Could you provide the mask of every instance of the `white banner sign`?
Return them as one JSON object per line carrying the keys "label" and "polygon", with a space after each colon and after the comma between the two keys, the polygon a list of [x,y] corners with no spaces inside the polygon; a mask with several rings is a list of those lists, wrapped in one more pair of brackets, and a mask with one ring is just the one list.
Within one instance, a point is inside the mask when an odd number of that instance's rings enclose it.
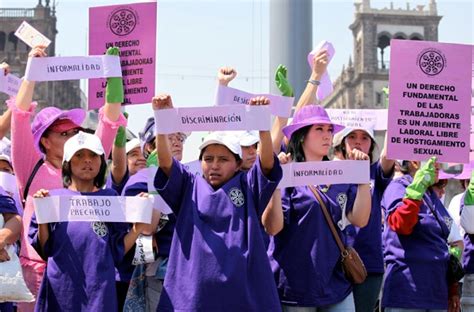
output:
{"label": "white banner sign", "polygon": [[260,131],[270,130],[271,122],[271,115],[268,105],[261,106],[241,105],[227,105],[225,106],[203,107],[183,108],[163,109],[154,111],[155,117],[155,125],[156,133],[162,134],[166,134],[178,132],[201,131],[236,130],[262,130]]}
{"label": "white banner sign", "polygon": [[5,74],[4,70],[0,70],[0,92],[6,93],[7,94],[11,96],[16,96],[20,87],[22,80],[14,75],[10,74],[5,75]]}
{"label": "white banner sign", "polygon": [[387,126],[388,110],[386,109],[326,109],[327,112],[332,122],[343,125],[347,127],[356,128],[361,128],[377,130],[387,130]]}
{"label": "white banner sign", "polygon": [[15,36],[16,36],[25,43],[32,48],[36,46],[42,46],[47,47],[52,42],[49,39],[25,21],[22,22],[22,23],[17,30],[16,29]]}
{"label": "white banner sign", "polygon": [[87,221],[117,222],[134,223],[138,222],[150,224],[152,216],[153,198],[147,198],[135,196],[131,197],[109,196],[88,196],[65,195],[61,196],[50,196],[43,198],[34,198],[35,211],[38,224],[58,222]]}
{"label": "white banner sign", "polygon": [[369,161],[342,160],[340,161],[328,161],[306,162],[295,162],[283,165],[282,164],[283,173],[283,177],[279,184],[279,188],[310,185],[337,184],[368,184],[370,181],[370,168]]}
{"label": "white banner sign", "polygon": [[98,56],[59,57],[48,57],[36,58],[38,57],[29,58],[26,69],[25,79],[32,81],[49,81],[70,80],[115,77],[121,77],[122,75],[119,56],[104,55]]}
{"label": "white banner sign", "polygon": [[291,111],[294,101],[294,97],[290,97],[280,96],[269,94],[254,94],[243,91],[237,89],[219,85],[218,86],[215,102],[215,105],[222,105],[245,104],[249,104],[251,98],[258,96],[263,96],[267,97],[270,101],[270,110],[273,115],[283,117],[291,117]]}

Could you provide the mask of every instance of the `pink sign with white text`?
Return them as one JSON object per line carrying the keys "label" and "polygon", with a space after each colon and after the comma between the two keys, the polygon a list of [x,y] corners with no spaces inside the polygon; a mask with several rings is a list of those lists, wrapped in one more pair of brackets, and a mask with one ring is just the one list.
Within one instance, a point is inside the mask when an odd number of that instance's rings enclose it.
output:
{"label": "pink sign with white text", "polygon": [[399,40],[392,40],[391,44],[389,93],[388,124],[388,138],[387,155],[388,159],[425,160],[435,155],[440,162],[469,163],[470,139],[471,87],[471,63],[472,47],[468,45],[452,44],[423,41]]}
{"label": "pink sign with white text", "polygon": [[[96,7],[89,9],[89,55],[97,55],[104,54],[108,47],[115,46],[120,49],[120,57],[124,90],[124,105],[149,103],[155,92],[156,37],[157,7],[157,2],[147,2],[130,4]],[[89,80],[88,103],[89,109],[97,109],[105,104],[105,93],[106,79]]]}

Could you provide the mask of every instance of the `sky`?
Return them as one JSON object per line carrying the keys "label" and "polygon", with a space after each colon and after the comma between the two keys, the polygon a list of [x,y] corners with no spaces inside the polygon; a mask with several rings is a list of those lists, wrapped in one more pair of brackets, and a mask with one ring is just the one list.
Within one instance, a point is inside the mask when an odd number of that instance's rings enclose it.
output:
{"label": "sky", "polygon": [[[235,67],[239,75],[230,86],[254,93],[267,93],[274,69],[269,68],[269,0],[158,0],[156,83],[156,93],[171,93],[175,106],[213,106],[216,87],[216,74],[219,67],[226,65]],[[313,0],[313,46],[324,39],[333,43],[336,53],[328,69],[334,80],[341,72],[343,64],[347,64],[353,46],[352,33],[348,27],[354,19],[354,0]],[[145,1],[117,0],[57,0],[57,21],[56,54],[64,56],[87,55],[88,17],[88,7],[110,5]],[[474,6],[472,0],[438,0],[438,14],[443,16],[439,26],[439,42],[470,44],[474,44],[473,27]],[[129,127],[136,135],[143,126],[146,120],[152,113],[150,105],[143,104],[125,108],[129,114]],[[202,133],[192,133],[185,145],[184,161],[190,161],[198,158],[197,147],[201,141]],[[38,0],[0,0],[0,7],[35,7]],[[391,1],[372,1],[371,6],[377,8],[389,7]],[[409,1],[411,8],[421,5],[428,5],[429,0]],[[392,1],[395,8],[406,8],[407,1]],[[293,0],[296,6],[299,0]],[[81,82],[83,89],[86,84]]]}

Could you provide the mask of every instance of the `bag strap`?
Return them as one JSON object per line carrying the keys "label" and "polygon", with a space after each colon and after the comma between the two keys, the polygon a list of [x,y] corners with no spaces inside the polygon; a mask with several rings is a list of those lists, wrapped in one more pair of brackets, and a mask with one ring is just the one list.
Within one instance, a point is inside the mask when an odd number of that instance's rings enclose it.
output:
{"label": "bag strap", "polygon": [[40,158],[33,169],[33,170],[26,183],[23,193],[23,206],[25,206],[27,197],[28,195],[29,189],[34,178],[37,172],[41,166],[44,162],[44,158]]}
{"label": "bag strap", "polygon": [[[444,230],[443,225],[440,220],[437,212],[431,199],[429,194],[427,194],[428,196],[429,201],[423,199],[423,201],[428,207],[433,215],[437,221],[444,235]],[[448,236],[449,234],[450,229],[448,227]]]}
{"label": "bag strap", "polygon": [[318,191],[311,185],[309,185],[310,190],[311,190],[319,203],[322,211],[324,215],[332,234],[342,254],[346,253],[346,249],[336,229],[333,221],[324,202],[321,197]]}

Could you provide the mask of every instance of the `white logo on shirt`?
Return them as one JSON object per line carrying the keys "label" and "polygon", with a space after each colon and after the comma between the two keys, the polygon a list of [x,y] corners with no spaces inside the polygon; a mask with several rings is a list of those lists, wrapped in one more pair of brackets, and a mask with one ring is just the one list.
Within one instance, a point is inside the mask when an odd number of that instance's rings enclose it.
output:
{"label": "white logo on shirt", "polygon": [[93,230],[99,237],[103,237],[107,235],[108,234],[108,230],[107,227],[104,222],[97,221],[95,222],[91,222],[91,226]]}
{"label": "white logo on shirt", "polygon": [[235,205],[238,207],[240,207],[244,205],[245,201],[243,192],[240,189],[236,188],[232,188],[231,190],[230,188],[229,194],[228,192],[230,198],[234,205]]}
{"label": "white logo on shirt", "polygon": [[447,225],[448,229],[452,229],[451,228],[453,222],[453,219],[451,217],[447,216],[445,216],[444,219],[445,224]]}
{"label": "white logo on shirt", "polygon": [[339,204],[341,209],[344,211],[346,209],[347,197],[346,193],[339,193],[336,199]]}

